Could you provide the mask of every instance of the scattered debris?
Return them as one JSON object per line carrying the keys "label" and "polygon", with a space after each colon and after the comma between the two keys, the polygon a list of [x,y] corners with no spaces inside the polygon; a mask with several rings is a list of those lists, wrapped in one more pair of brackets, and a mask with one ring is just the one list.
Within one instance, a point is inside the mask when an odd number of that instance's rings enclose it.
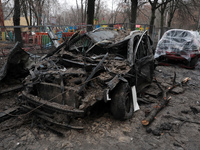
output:
{"label": "scattered debris", "polygon": [[155,128],[156,129],[147,128],[146,131],[147,133],[151,133],[156,136],[160,136],[164,134],[165,131],[168,131],[172,129],[172,124],[168,122],[164,122],[166,123],[162,123],[160,126]]}
{"label": "scattered debris", "polygon": [[138,102],[147,103],[145,104],[154,103],[157,101],[150,98],[137,98],[138,100]]}
{"label": "scattered debris", "polygon": [[198,124],[200,125],[200,122],[188,120],[187,118],[178,117],[169,115],[166,115],[163,117],[168,118],[173,118],[179,120],[183,122],[193,123]]}
{"label": "scattered debris", "polygon": [[179,94],[184,92],[184,89],[181,87],[175,87],[174,90],[173,88],[171,92],[175,94]]}
{"label": "scattered debris", "polygon": [[151,84],[151,88],[148,88],[146,91],[145,89],[145,93],[153,97],[158,98],[162,93],[156,84],[154,82]]}
{"label": "scattered debris", "polygon": [[196,114],[200,113],[200,106],[190,106],[191,111],[195,114]]}
{"label": "scattered debris", "polygon": [[159,101],[158,105],[154,106],[154,108],[144,120],[142,120],[142,124],[145,126],[151,125],[150,124],[155,118],[158,112],[162,110],[169,102],[169,101],[171,98],[172,97],[167,97],[168,92],[172,92],[170,91],[172,90],[176,87],[180,85],[184,84],[189,80],[191,79],[187,77],[180,83],[176,83],[176,73],[174,73],[173,85],[167,88],[168,89],[163,89],[156,79],[156,82],[158,86],[161,89],[162,93],[162,98],[160,102]]}
{"label": "scattered debris", "polygon": [[17,85],[13,87],[11,87],[6,89],[0,90],[0,95],[3,94],[14,91],[22,89],[24,86],[22,85]]}
{"label": "scattered debris", "polygon": [[0,112],[0,123],[10,118],[14,115],[18,114],[20,109],[20,107],[18,106],[11,108],[4,111],[5,112]]}

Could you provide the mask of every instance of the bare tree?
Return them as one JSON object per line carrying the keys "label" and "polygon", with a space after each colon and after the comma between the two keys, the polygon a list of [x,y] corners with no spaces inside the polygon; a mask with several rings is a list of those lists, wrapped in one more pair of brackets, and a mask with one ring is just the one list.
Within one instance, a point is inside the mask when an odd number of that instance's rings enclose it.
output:
{"label": "bare tree", "polygon": [[139,0],[131,0],[131,21],[130,19],[131,26],[131,30],[135,30],[136,21],[137,15],[138,1]]}
{"label": "bare tree", "polygon": [[89,1],[85,0],[85,6],[84,13],[83,22],[85,23],[86,22],[87,14],[87,8],[88,2]]}
{"label": "bare tree", "polygon": [[[14,0],[14,14],[13,18],[14,26],[20,26],[20,1],[18,0]],[[21,29],[19,28],[14,28],[15,37],[15,41],[16,41],[20,42],[20,46],[23,46],[21,34]]]}
{"label": "bare tree", "polygon": [[155,16],[156,12],[156,8],[157,10],[160,6],[160,3],[159,5],[158,0],[154,0],[154,1],[149,0],[149,2],[151,6],[151,14],[150,25],[149,34],[152,35],[153,31],[154,22],[156,17],[156,14]]}
{"label": "bare tree", "polygon": [[120,12],[121,7],[121,3],[120,3],[116,6],[118,7],[114,10],[113,11],[110,16],[108,24],[109,23],[111,22],[112,19],[112,24],[115,24],[116,22],[117,17]]}
{"label": "bare tree", "polygon": [[95,7],[96,7],[95,11],[94,18],[98,20],[99,18],[100,6],[101,0],[96,0],[96,2]]}
{"label": "bare tree", "polygon": [[28,8],[29,6],[27,0],[21,0],[21,4],[23,9],[21,10],[23,11],[28,27],[30,24],[28,18]]}
{"label": "bare tree", "polygon": [[167,11],[169,14],[167,25],[167,27],[171,27],[171,23],[175,13],[179,6],[179,4],[181,0],[172,0],[169,4],[169,6]]}
{"label": "bare tree", "polygon": [[[4,26],[4,19],[2,5],[1,0],[0,1],[0,26]],[[1,30],[4,31],[3,27]]]}
{"label": "bare tree", "polygon": [[28,0],[29,6],[29,7],[34,14],[36,18],[37,22],[37,25],[40,25],[41,20],[41,16],[43,12],[43,7],[46,0]]}
{"label": "bare tree", "polygon": [[159,0],[155,0],[151,1],[153,0],[148,0],[151,6],[151,14],[150,25],[149,34],[152,35],[153,31],[154,23],[156,16],[156,10],[160,7],[166,3],[170,2],[172,0],[163,0],[160,2]]}
{"label": "bare tree", "polygon": [[199,9],[200,5],[200,1],[198,0],[194,0],[186,1],[182,0],[181,2],[180,0],[178,12],[179,18],[182,22],[186,22],[179,27],[182,27],[188,24],[189,28],[192,29],[198,29],[199,19],[200,12]]}
{"label": "bare tree", "polygon": [[81,0],[81,23],[85,22],[84,21],[84,17],[83,4],[83,0]]}
{"label": "bare tree", "polygon": [[164,32],[164,28],[163,30],[164,26],[164,15],[166,11],[168,3],[172,0],[165,0],[167,1],[163,0],[162,0],[162,4],[159,9],[161,17],[160,22],[161,33],[159,34],[162,36]]}
{"label": "bare tree", "polygon": [[[95,0],[88,0],[87,15],[87,24],[89,25],[93,25],[94,13],[95,4]],[[93,29],[90,27],[87,28],[88,32],[89,31]]]}
{"label": "bare tree", "polygon": [[76,7],[77,7],[76,11],[77,23],[81,22],[80,21],[80,18],[81,16],[79,7],[78,2],[77,0],[76,1]]}

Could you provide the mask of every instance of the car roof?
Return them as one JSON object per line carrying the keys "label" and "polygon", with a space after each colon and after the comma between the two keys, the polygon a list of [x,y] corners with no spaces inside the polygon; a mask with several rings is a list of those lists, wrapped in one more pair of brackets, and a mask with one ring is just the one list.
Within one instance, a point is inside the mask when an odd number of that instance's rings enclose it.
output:
{"label": "car roof", "polygon": [[199,33],[196,31],[187,30],[179,29],[173,29],[166,31],[164,35],[162,36],[165,37],[171,37],[186,38],[186,37],[189,38],[194,38],[195,37],[200,38]]}

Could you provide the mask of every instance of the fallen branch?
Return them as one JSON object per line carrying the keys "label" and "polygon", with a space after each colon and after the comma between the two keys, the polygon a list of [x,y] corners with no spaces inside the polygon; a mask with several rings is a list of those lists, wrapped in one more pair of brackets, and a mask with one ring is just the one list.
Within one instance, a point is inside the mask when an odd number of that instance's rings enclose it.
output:
{"label": "fallen branch", "polygon": [[171,97],[167,98],[167,93],[173,89],[174,88],[180,85],[185,84],[187,81],[192,80],[188,77],[186,78],[180,83],[176,83],[175,81],[176,77],[176,73],[174,73],[173,85],[167,88],[168,89],[163,89],[160,84],[160,82],[159,84],[155,78],[157,86],[159,87],[162,92],[162,99],[158,105],[154,106],[154,108],[144,120],[142,120],[142,124],[145,126],[149,125],[155,118],[158,113],[159,112],[168,104],[170,99],[171,99]]}
{"label": "fallen branch", "polygon": [[164,97],[162,100],[158,105],[154,106],[154,108],[149,114],[142,122],[143,125],[146,126],[150,124],[155,118],[155,117],[158,113],[159,112],[168,104],[170,99],[172,98],[170,96],[168,99],[164,99]]}

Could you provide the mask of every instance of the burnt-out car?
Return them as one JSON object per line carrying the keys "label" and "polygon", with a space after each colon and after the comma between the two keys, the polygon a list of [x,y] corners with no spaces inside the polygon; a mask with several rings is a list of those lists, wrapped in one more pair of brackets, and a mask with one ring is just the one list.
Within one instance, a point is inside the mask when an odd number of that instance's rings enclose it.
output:
{"label": "burnt-out car", "polygon": [[[123,120],[131,118],[133,111],[133,94],[135,87],[138,93],[145,87],[151,83],[153,77],[154,63],[154,56],[152,48],[152,41],[146,32],[135,31],[130,33],[125,31],[105,30],[97,30],[82,34],[76,33],[67,41],[62,44],[53,51],[44,56],[35,63],[26,61],[22,67],[29,66],[28,68],[23,68],[27,71],[27,75],[23,82],[26,88],[22,92],[20,99],[30,108],[38,109],[44,113],[55,113],[55,112],[75,117],[82,117],[88,112],[93,105],[101,101],[109,104],[112,115],[117,119]],[[21,49],[18,45],[16,48]]]}
{"label": "burnt-out car", "polygon": [[196,65],[200,56],[200,36],[198,32],[197,31],[193,31],[178,29],[171,29],[165,33],[158,43],[157,46],[155,54],[155,58],[160,62],[167,62],[172,61],[179,62],[181,63],[183,67],[190,68],[194,68]]}

